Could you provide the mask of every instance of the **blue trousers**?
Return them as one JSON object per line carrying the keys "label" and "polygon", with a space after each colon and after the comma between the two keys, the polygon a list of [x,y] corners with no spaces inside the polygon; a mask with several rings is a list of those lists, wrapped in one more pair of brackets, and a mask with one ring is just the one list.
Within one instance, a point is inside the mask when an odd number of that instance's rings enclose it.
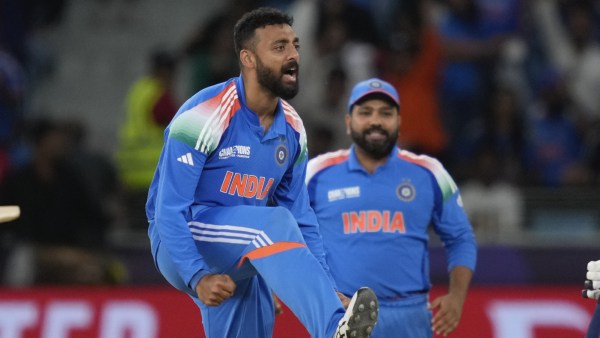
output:
{"label": "blue trousers", "polygon": [[201,311],[206,338],[271,338],[274,322],[274,311],[271,292],[275,293],[297,317],[313,338],[331,338],[345,311],[327,275],[318,261],[307,248],[295,219],[287,209],[279,207],[235,206],[204,208],[195,212],[189,225],[199,253],[209,265],[212,273],[226,273],[236,282],[236,291],[232,297],[216,307],[208,307],[198,299],[195,290],[191,290],[180,277],[174,266],[167,250],[159,245],[155,259],[159,270],[168,282],[178,289],[190,295]]}
{"label": "blue trousers", "polygon": [[387,338],[391,337],[414,338],[432,338],[433,334],[431,325],[432,315],[431,311],[427,308],[428,296],[424,294],[422,295],[416,295],[403,299],[388,301],[379,299],[379,315],[378,322],[372,334],[371,338]]}
{"label": "blue trousers", "polygon": [[598,303],[592,317],[592,319],[589,325],[587,333],[585,337],[586,338],[596,338],[600,337],[600,303]]}

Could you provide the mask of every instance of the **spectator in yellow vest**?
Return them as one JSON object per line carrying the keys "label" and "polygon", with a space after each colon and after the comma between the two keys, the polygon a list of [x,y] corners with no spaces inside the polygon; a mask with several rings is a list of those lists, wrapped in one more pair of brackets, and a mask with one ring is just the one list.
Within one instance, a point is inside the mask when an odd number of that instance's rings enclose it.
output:
{"label": "spectator in yellow vest", "polygon": [[173,86],[177,68],[177,60],[175,56],[165,50],[158,50],[151,54],[149,72],[136,81],[128,91],[126,99],[126,114],[124,122],[119,131],[119,147],[116,158],[120,177],[125,189],[125,203],[128,209],[126,212],[132,217],[128,221],[132,227],[146,228],[146,218],[143,212],[148,188],[152,179],[162,147],[164,129],[175,114],[180,104],[173,94]]}

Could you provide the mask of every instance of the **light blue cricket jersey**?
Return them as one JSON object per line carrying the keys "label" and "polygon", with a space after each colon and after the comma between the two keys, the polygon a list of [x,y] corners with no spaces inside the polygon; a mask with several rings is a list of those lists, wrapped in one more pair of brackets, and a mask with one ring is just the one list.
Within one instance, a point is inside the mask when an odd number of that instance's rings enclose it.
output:
{"label": "light blue cricket jersey", "polygon": [[301,119],[293,108],[283,100],[279,101],[272,126],[265,135],[257,116],[246,105],[242,77],[235,77],[225,82],[202,90],[185,102],[164,132],[165,142],[149,192],[146,210],[150,225],[149,234],[154,257],[159,243],[166,247],[184,281],[193,289],[198,280],[211,271],[198,252],[188,224],[200,210],[212,206],[232,206],[245,205],[266,206],[269,198],[277,205],[288,208],[297,220],[307,245],[327,271],[322,244],[315,215],[310,206],[304,180],[307,162],[306,134]]}
{"label": "light blue cricket jersey", "polygon": [[360,286],[370,286],[381,299],[394,299],[414,293],[426,292],[430,289],[428,247],[428,229],[431,224],[444,243],[448,256],[448,270],[460,264],[474,270],[476,263],[476,243],[471,226],[464,211],[457,186],[438,160],[394,148],[386,163],[371,174],[367,173],[359,163],[352,148],[324,154],[308,161],[307,184],[312,207],[317,215],[329,267],[340,291],[350,295]]}

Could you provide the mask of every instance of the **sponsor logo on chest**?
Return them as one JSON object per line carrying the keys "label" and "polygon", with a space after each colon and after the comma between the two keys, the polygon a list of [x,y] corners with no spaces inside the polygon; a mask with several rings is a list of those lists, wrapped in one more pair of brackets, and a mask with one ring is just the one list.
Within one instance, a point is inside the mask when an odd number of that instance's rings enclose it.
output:
{"label": "sponsor logo on chest", "polygon": [[225,159],[233,157],[242,158],[250,158],[251,154],[251,147],[249,146],[239,145],[236,145],[224,148],[223,148],[218,152],[219,159]]}
{"label": "sponsor logo on chest", "polygon": [[360,197],[360,187],[358,186],[354,186],[352,187],[347,187],[339,189],[329,190],[327,194],[328,200],[329,202],[346,199],[351,198],[356,198]]}

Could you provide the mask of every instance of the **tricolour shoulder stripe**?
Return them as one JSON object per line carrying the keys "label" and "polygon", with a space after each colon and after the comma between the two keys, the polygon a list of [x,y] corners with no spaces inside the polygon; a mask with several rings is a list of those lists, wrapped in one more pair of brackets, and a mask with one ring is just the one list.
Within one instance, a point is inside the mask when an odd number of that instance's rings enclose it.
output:
{"label": "tricolour shoulder stripe", "polygon": [[304,160],[308,155],[307,140],[307,136],[304,128],[303,123],[299,115],[295,110],[289,103],[282,99],[281,102],[286,121],[299,135],[299,141],[301,152],[294,164],[295,165],[300,162]]}
{"label": "tricolour shoulder stripe", "polygon": [[411,152],[404,150],[398,151],[398,157],[402,159],[420,166],[430,171],[434,176],[442,192],[443,198],[445,200],[456,192],[458,188],[455,182],[440,162],[434,158],[424,155],[417,155]]}
{"label": "tricolour shoulder stripe", "polygon": [[170,137],[173,137],[205,153],[209,153],[215,149],[219,142],[222,134],[229,124],[229,122],[240,106],[235,85],[233,82],[226,87],[214,96],[200,103],[188,110],[180,114],[174,121],[170,129]]}
{"label": "tricolour shoulder stripe", "polygon": [[320,155],[312,159],[308,162],[306,180],[306,184],[319,172],[327,168],[348,160],[350,152],[350,149],[343,149],[333,152],[331,152]]}
{"label": "tricolour shoulder stripe", "polygon": [[[232,112],[232,108],[238,97],[235,82],[232,82],[229,86],[224,89],[219,96],[221,96],[219,104],[207,121],[199,135],[195,148],[196,149],[206,153],[216,148],[220,136],[227,126],[229,121],[233,115]],[[219,136],[215,138],[215,133]]]}
{"label": "tricolour shoulder stripe", "polygon": [[281,100],[283,109],[285,116],[287,122],[299,133],[305,133],[303,123],[299,115],[293,107],[287,102],[283,100]]}

